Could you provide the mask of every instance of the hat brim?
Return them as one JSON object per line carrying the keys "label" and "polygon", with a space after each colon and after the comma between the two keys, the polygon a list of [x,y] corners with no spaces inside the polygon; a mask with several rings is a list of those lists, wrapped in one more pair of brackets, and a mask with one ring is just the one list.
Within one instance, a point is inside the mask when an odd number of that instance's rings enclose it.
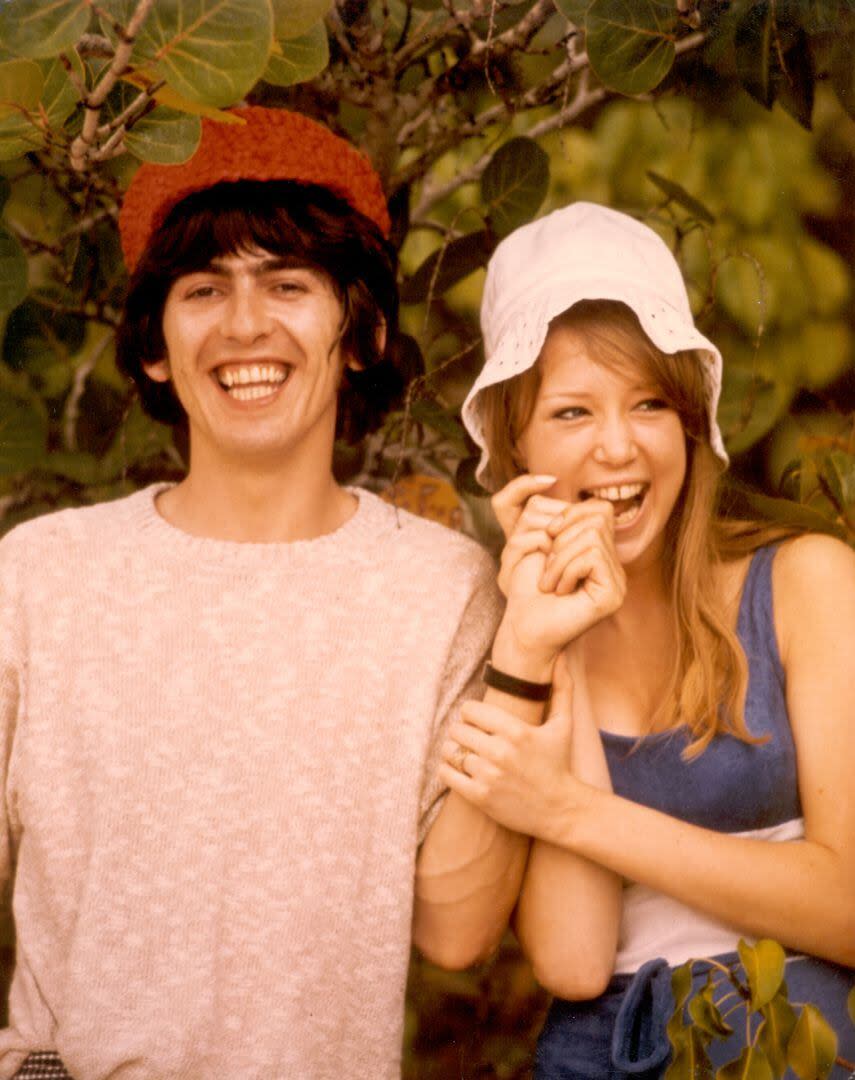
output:
{"label": "hat brim", "polygon": [[508,380],[531,368],[540,354],[552,320],[582,300],[611,300],[623,302],[636,314],[643,329],[655,346],[667,354],[697,349],[701,361],[708,409],[711,447],[725,465],[729,460],[716,419],[722,380],[722,357],[717,347],[698,330],[685,315],[660,298],[624,283],[589,280],[582,284],[576,279],[571,282],[555,281],[507,322],[493,348],[489,350],[484,366],[470,390],[462,407],[462,420],[468,432],[482,452],[476,475],[478,482],[490,491],[493,487],[489,473],[489,454],[483,432],[481,396],[486,388]]}

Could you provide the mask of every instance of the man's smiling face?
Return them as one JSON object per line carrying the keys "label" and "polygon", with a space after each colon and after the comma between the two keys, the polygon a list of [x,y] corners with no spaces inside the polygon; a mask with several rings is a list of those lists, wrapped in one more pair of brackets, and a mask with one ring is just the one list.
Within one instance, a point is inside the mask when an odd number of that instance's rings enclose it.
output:
{"label": "man's smiling face", "polygon": [[167,356],[145,368],[149,376],[158,381],[171,381],[189,421],[191,456],[200,452],[230,462],[276,460],[311,446],[330,454],[334,436],[337,395],[344,360],[340,346],[344,308],[331,279],[324,272],[257,249],[216,258],[208,268],[179,277],[170,288],[162,317]]}

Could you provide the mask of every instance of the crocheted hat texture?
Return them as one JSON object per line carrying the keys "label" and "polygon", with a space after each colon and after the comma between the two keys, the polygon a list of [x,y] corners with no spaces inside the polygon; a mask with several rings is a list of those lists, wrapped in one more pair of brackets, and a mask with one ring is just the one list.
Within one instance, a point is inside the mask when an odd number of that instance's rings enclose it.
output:
{"label": "crocheted hat texture", "polygon": [[190,194],[222,182],[245,180],[292,180],[326,187],[374,222],[387,237],[391,224],[381,182],[367,158],[349,143],[306,116],[286,110],[249,106],[229,110],[246,121],[238,126],[202,118],[202,141],[191,159],[179,166],[143,164],[132,178],[119,214],[119,228],[124,260],[132,273],[157,228],[173,206]]}

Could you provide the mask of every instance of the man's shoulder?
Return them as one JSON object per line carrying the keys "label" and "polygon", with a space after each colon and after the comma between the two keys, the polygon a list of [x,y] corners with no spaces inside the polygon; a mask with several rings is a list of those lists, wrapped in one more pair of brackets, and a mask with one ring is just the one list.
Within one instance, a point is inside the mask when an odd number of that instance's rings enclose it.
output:
{"label": "man's shoulder", "polygon": [[89,547],[96,543],[102,545],[107,542],[111,531],[115,528],[119,534],[132,500],[137,503],[143,495],[142,491],[131,495],[83,506],[65,508],[51,511],[31,518],[13,527],[0,541],[0,548],[5,553],[36,553],[59,548],[69,554],[80,546]]}
{"label": "man's shoulder", "polygon": [[440,523],[420,516],[385,501],[378,496],[368,493],[368,497],[380,504],[388,525],[389,550],[404,559],[419,557],[423,566],[435,566],[439,571],[469,573],[475,576],[496,576],[495,562],[489,552],[470,536]]}

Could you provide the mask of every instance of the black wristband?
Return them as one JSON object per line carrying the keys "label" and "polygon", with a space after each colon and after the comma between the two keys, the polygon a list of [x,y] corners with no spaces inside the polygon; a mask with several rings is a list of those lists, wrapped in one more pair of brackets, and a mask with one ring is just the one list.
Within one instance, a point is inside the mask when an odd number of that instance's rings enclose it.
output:
{"label": "black wristband", "polygon": [[552,690],[552,683],[538,683],[518,678],[496,669],[487,661],[482,678],[487,686],[512,696],[536,702],[545,702],[549,700]]}

